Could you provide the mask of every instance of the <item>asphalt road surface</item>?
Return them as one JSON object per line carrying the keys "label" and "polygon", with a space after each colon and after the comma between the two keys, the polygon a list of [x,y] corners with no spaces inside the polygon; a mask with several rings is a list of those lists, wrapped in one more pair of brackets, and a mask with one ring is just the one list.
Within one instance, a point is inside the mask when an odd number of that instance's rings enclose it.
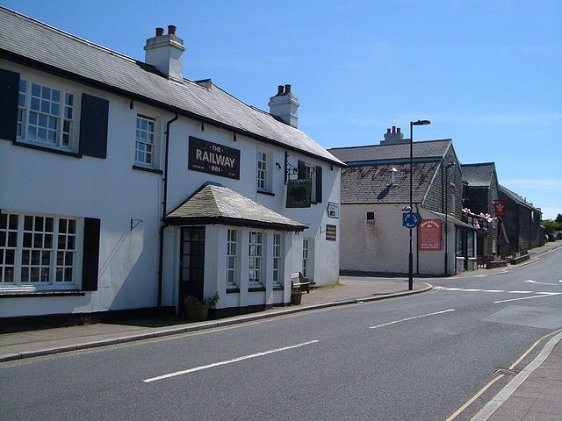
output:
{"label": "asphalt road surface", "polygon": [[210,420],[444,420],[459,415],[468,420],[520,370],[534,357],[552,334],[562,328],[562,249],[545,255],[537,262],[505,271],[497,270],[466,276],[428,280],[435,286],[432,292],[406,297],[313,311],[202,332],[0,364],[0,403],[2,420],[151,420],[155,419]]}

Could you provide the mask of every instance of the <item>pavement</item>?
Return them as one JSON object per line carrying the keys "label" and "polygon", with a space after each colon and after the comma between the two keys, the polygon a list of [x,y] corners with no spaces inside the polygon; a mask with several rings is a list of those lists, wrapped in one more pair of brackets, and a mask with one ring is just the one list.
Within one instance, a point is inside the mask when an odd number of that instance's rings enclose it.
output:
{"label": "pavement", "polygon": [[[0,363],[5,362],[148,339],[221,327],[241,323],[330,307],[407,296],[432,290],[432,286],[421,279],[415,279],[413,291],[408,290],[408,281],[403,279],[348,277],[342,275],[338,286],[316,288],[303,294],[301,304],[282,307],[274,307],[261,312],[215,320],[200,322],[186,322],[176,318],[154,317],[124,321],[116,323],[101,323],[0,334]],[[478,420],[510,421],[517,420],[562,420],[562,329],[552,335],[538,356],[515,376],[473,419]],[[524,264],[532,263],[543,254],[562,246],[562,241],[556,241],[528,251],[532,258]],[[465,277],[475,273],[464,272]]]}

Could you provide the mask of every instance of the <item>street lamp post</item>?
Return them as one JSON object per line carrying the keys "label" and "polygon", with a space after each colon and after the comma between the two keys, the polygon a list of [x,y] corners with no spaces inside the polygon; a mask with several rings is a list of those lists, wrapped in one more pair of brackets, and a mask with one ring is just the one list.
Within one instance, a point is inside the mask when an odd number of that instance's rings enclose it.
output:
{"label": "street lamp post", "polygon": [[[432,124],[429,120],[419,120],[415,121],[410,121],[410,158],[409,162],[410,170],[410,179],[409,202],[410,212],[413,212],[413,141],[414,143],[413,134],[413,126],[426,125]],[[412,234],[412,227],[409,230],[409,249],[408,272],[408,289],[413,291],[413,267]]]}

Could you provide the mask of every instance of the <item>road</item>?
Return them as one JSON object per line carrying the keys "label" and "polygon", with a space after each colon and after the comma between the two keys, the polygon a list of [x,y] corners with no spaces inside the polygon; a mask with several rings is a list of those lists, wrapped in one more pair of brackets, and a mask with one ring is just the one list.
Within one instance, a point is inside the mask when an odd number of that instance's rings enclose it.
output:
{"label": "road", "polygon": [[435,287],[432,292],[413,296],[314,311],[202,332],[0,364],[0,404],[3,420],[196,419],[265,420],[387,420],[391,419],[444,420],[461,413],[463,419],[469,419],[541,350],[548,336],[562,328],[562,253],[560,249],[545,255],[537,262],[505,271],[497,270],[463,276],[429,280]]}

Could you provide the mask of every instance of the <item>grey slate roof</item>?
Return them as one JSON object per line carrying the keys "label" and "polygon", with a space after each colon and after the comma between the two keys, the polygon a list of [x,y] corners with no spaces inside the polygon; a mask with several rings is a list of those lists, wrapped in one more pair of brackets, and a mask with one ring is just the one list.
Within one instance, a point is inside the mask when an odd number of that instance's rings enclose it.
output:
{"label": "grey slate roof", "polygon": [[[329,149],[328,151],[349,165],[360,164],[366,164],[372,162],[395,162],[409,160],[410,154],[410,143],[402,144],[375,145],[334,148]],[[442,140],[436,140],[413,143],[413,155],[414,159],[425,158],[443,158],[451,146],[452,142],[450,138]]]}
{"label": "grey slate roof", "polygon": [[464,164],[461,166],[462,170],[462,176],[463,182],[467,183],[468,187],[490,187],[495,176],[495,163],[477,163],[475,164]]}
{"label": "grey slate roof", "polygon": [[[353,166],[347,167],[342,170],[341,183],[341,204],[377,204],[408,203],[410,188],[409,164],[389,164],[387,165]],[[413,164],[414,175],[413,180],[413,203],[422,203],[424,198],[430,187],[434,176],[439,167],[439,162],[426,162]],[[393,167],[397,170],[394,184],[390,185],[390,171]]]}
{"label": "grey slate roof", "polygon": [[535,207],[532,203],[529,202],[523,197],[502,185],[499,185],[498,189],[502,193],[513,200],[514,202],[518,204],[534,210],[540,211],[540,209]]}
{"label": "grey slate roof", "polygon": [[325,149],[301,131],[278,120],[270,114],[248,105],[228,94],[209,81],[205,83],[197,83],[185,79],[182,83],[165,78],[153,67],[57,29],[7,9],[0,7],[0,53],[3,58],[10,58],[39,66],[71,78],[157,105],[188,116],[201,119],[249,136],[287,147],[338,165],[343,164]]}
{"label": "grey slate roof", "polygon": [[[410,143],[394,144],[333,148],[328,150],[348,165],[342,172],[341,183],[341,204],[358,204],[409,203],[410,170],[409,166],[410,150]],[[451,139],[413,142],[413,203],[422,203],[430,187],[440,163],[451,147],[452,143]],[[390,171],[394,167],[397,171],[394,185],[390,185]]]}
{"label": "grey slate roof", "polygon": [[277,213],[254,201],[230,189],[220,186],[207,184],[167,215],[166,221],[172,224],[190,225],[201,224],[220,224],[267,228],[290,231],[302,231],[308,227]]}

